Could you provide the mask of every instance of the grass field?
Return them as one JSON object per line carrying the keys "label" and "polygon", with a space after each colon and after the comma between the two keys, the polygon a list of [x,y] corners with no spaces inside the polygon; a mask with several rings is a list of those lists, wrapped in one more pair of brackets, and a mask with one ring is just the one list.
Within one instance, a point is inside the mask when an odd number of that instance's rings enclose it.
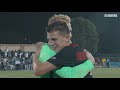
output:
{"label": "grass field", "polygon": [[[93,73],[93,78],[120,78],[120,68],[96,68],[92,71]],[[36,77],[33,72],[34,71],[0,71],[0,78],[36,78]]]}
{"label": "grass field", "polygon": [[34,71],[0,71],[0,78],[36,78],[36,77],[33,72]]}
{"label": "grass field", "polygon": [[120,78],[120,68],[95,68],[93,71],[93,77],[96,78]]}

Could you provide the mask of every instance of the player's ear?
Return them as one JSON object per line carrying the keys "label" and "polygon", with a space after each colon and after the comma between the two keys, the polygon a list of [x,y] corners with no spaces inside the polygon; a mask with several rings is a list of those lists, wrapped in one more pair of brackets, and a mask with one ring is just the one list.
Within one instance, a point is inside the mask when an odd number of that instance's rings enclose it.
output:
{"label": "player's ear", "polygon": [[66,36],[66,39],[70,40],[69,39],[71,38],[70,34],[66,34],[65,38]]}
{"label": "player's ear", "polygon": [[67,43],[70,39],[69,35],[65,35],[65,39]]}
{"label": "player's ear", "polygon": [[69,36],[71,39],[72,37],[72,33],[70,31]]}

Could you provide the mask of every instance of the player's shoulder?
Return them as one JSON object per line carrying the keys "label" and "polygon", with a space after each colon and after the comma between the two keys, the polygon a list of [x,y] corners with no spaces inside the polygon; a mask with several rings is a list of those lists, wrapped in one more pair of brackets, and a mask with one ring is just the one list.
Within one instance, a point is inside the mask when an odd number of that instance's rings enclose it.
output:
{"label": "player's shoulder", "polygon": [[66,48],[72,50],[80,49],[80,46],[77,44],[71,43],[73,44],[71,44]]}
{"label": "player's shoulder", "polygon": [[72,49],[76,51],[83,51],[83,47],[82,49],[78,44],[73,44],[75,43],[69,45],[69,49],[71,49],[72,51]]}
{"label": "player's shoulder", "polygon": [[74,48],[79,47],[79,45],[75,43],[73,43],[68,46]]}

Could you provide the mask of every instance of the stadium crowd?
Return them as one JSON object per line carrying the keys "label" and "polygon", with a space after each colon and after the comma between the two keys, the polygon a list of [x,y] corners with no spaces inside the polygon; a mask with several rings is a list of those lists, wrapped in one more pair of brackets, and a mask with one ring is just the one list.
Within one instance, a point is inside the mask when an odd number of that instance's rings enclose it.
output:
{"label": "stadium crowd", "polygon": [[32,70],[32,61],[34,52],[29,52],[18,50],[12,51],[8,50],[7,46],[6,48],[3,52],[0,48],[0,70]]}

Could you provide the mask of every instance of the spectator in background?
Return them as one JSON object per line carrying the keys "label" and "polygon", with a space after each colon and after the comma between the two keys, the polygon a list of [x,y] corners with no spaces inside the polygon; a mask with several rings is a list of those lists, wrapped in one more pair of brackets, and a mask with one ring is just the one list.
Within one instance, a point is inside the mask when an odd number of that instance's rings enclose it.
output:
{"label": "spectator in background", "polygon": [[8,58],[8,48],[6,46],[5,51],[4,53],[6,54],[4,54],[6,58],[7,56]]}
{"label": "spectator in background", "polygon": [[103,67],[106,67],[106,58],[104,56],[102,59],[102,63]]}
{"label": "spectator in background", "polygon": [[109,68],[109,64],[110,60],[108,57],[106,63],[108,68]]}
{"label": "spectator in background", "polygon": [[101,62],[99,58],[98,57],[95,59],[95,63],[97,67],[100,67],[101,66]]}

